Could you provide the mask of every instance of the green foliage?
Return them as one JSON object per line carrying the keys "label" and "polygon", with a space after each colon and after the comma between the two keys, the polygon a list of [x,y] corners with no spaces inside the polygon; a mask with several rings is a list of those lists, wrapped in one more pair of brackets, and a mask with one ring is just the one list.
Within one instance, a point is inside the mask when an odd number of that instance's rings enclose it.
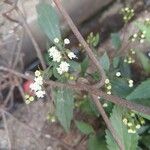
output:
{"label": "green foliage", "polygon": [[150,98],[150,79],[147,80],[143,82],[134,89],[132,93],[130,93],[127,97],[128,100],[141,99],[145,99]]}
{"label": "green foliage", "polygon": [[98,32],[95,36],[92,31],[87,38],[87,43],[91,45],[92,47],[96,47],[98,45],[100,38],[100,37]]}
{"label": "green foliage", "polygon": [[[124,124],[122,120],[123,116],[123,114],[125,110],[117,106],[115,106],[113,110],[110,118],[112,125],[114,128],[119,138],[123,144],[125,148],[125,150],[136,150],[138,145],[138,135],[137,133],[131,134],[133,133],[128,133],[127,127]],[[107,146],[109,150],[119,150],[119,148],[115,141],[114,140],[111,134],[107,129],[106,131],[106,138]]]}
{"label": "green foliage", "polygon": [[84,76],[88,68],[89,64],[89,57],[87,55],[82,62],[81,65],[81,76]]}
{"label": "green foliage", "polygon": [[131,68],[129,64],[124,62],[123,59],[120,61],[119,68],[119,69],[123,77],[128,78],[132,77],[131,76]]}
{"label": "green foliage", "polygon": [[89,124],[81,121],[77,121],[75,122],[78,129],[84,134],[88,135],[94,133],[94,131],[93,127]]}
{"label": "green foliage", "polygon": [[130,94],[133,89],[129,87],[129,86],[126,80],[122,78],[116,78],[118,79],[113,79],[111,82],[112,86],[112,90],[113,94],[117,95],[123,98],[127,98],[125,97]]}
{"label": "green foliage", "polygon": [[138,57],[145,72],[150,73],[150,61],[145,54],[144,55],[141,51],[137,50],[136,51],[137,57]]}
{"label": "green foliage", "polygon": [[109,71],[110,63],[109,57],[108,56],[106,51],[100,59],[100,63],[105,71]]}
{"label": "green foliage", "polygon": [[120,57],[114,57],[113,60],[113,66],[114,68],[118,68],[120,60]]}
{"label": "green foliage", "polygon": [[56,115],[58,118],[58,119],[63,127],[64,127],[65,131],[68,131],[69,130],[71,121],[73,117],[74,101],[73,94],[72,90],[63,88],[59,88],[61,89],[57,89],[55,92],[55,101],[56,111]]}
{"label": "green foliage", "polygon": [[144,31],[145,32],[145,36],[148,41],[150,41],[150,26],[149,26],[145,24],[140,22],[136,22],[135,25],[143,32]]}
{"label": "green foliage", "polygon": [[90,135],[90,136],[88,140],[88,150],[107,150],[106,143],[104,139],[105,138],[99,138],[98,136],[94,135]]}
{"label": "green foliage", "polygon": [[43,2],[41,3],[39,3],[36,8],[37,9],[38,17],[38,23],[42,30],[48,37],[51,41],[52,42],[55,44],[54,41],[55,38],[61,39],[61,36],[59,24],[59,19],[57,14],[54,8],[50,5]]}
{"label": "green foliage", "polygon": [[120,37],[118,33],[112,33],[111,36],[111,40],[113,45],[115,49],[119,49],[121,46],[121,41]]}
{"label": "green foliage", "polygon": [[80,105],[80,109],[85,113],[88,115],[97,116],[99,116],[99,113],[95,105],[88,96],[82,101],[82,104]]}

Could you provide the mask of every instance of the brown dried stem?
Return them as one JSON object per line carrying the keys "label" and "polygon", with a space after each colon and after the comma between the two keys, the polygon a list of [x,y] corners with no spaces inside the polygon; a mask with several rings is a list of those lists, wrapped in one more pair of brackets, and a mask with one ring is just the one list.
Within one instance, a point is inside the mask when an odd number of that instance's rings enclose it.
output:
{"label": "brown dried stem", "polygon": [[[140,113],[144,113],[145,114],[150,115],[150,108],[146,106],[141,105],[118,97],[117,96],[109,95],[104,92],[89,85],[76,83],[76,84],[61,83],[56,81],[49,80],[45,80],[44,83],[53,87],[60,87],[69,88],[73,89],[77,91],[85,91],[96,96],[98,96],[102,97],[108,101],[112,102],[113,103],[122,107],[123,107],[136,111]],[[11,69],[4,67],[0,66],[0,70],[4,71],[9,72],[21,78],[28,80],[34,80],[34,76],[30,75],[25,75],[12,69]]]}

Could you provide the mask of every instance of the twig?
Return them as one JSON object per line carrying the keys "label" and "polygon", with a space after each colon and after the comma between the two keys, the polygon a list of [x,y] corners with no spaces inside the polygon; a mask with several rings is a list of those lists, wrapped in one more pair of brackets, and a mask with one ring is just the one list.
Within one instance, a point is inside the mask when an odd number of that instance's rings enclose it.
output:
{"label": "twig", "polygon": [[5,113],[2,109],[1,112],[4,124],[6,134],[7,134],[8,148],[10,150],[11,150],[11,141],[9,136],[8,125],[7,127],[7,122],[6,118]]}
{"label": "twig", "polygon": [[75,25],[70,17],[66,11],[63,7],[60,1],[61,0],[53,0],[57,7],[60,11],[63,16],[72,30],[72,31],[75,35],[79,41],[84,47],[89,57],[93,62],[99,71],[100,75],[101,75],[101,79],[99,83],[97,84],[95,85],[100,88],[101,87],[104,85],[105,78],[106,78],[104,70],[102,66],[95,56],[91,49],[84,39]]}
{"label": "twig", "polygon": [[[58,87],[71,88],[77,91],[86,91],[93,95],[102,97],[108,101],[109,101],[115,104],[129,109],[134,110],[138,112],[143,113],[149,115],[150,115],[150,108],[146,106],[129,101],[126,100],[116,96],[106,94],[106,93],[100,90],[88,85],[84,84],[80,84],[78,83],[74,84],[62,83],[55,81],[49,80],[45,80],[44,83],[53,87]],[[28,76],[14,70],[0,66],[0,70],[6,71],[11,73],[19,77],[23,78],[27,80],[34,80],[34,76],[28,75]]]}
{"label": "twig", "polygon": [[125,150],[124,146],[122,142],[118,136],[114,128],[111,123],[111,122],[108,117],[106,113],[99,100],[97,96],[92,95],[93,100],[97,107],[102,116],[102,117],[105,122],[107,127],[112,134],[112,135],[114,138],[120,149],[121,150]]}

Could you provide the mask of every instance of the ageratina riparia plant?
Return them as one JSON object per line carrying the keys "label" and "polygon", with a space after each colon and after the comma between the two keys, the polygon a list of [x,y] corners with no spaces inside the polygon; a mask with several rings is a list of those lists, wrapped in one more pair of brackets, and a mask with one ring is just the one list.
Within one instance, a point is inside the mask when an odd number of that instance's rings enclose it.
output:
{"label": "ageratina riparia plant", "polygon": [[[72,123],[73,121],[79,130],[88,137],[88,149],[91,150],[105,149],[116,150],[120,149],[129,150],[134,150],[141,149],[143,144],[146,147],[144,139],[148,136],[149,130],[148,120],[150,119],[149,112],[150,112],[148,107],[141,105],[150,105],[149,98],[150,100],[150,82],[149,78],[150,72],[150,61],[142,52],[133,47],[129,49],[125,47],[126,51],[123,55],[124,50],[122,42],[118,33],[112,33],[111,36],[112,46],[115,50],[112,59],[109,56],[106,50],[102,55],[98,53],[97,48],[100,41],[99,34],[90,33],[85,41],[58,0],[55,0],[56,5],[59,9],[79,41],[79,45],[75,49],[71,50],[71,41],[67,38],[63,38],[61,32],[59,22],[59,18],[53,4],[52,6],[41,1],[37,6],[38,22],[41,29],[49,39],[47,51],[44,56],[47,67],[45,70],[39,69],[35,71],[35,77],[30,86],[31,92],[25,96],[27,105],[28,104],[39,98],[45,98],[46,94],[47,80],[52,80],[55,82],[59,82],[58,86],[53,87],[51,92],[54,102],[55,110],[48,114],[47,118],[51,123],[59,121],[67,132],[70,128],[71,121]],[[137,33],[133,33],[128,39],[128,43],[139,42],[139,44],[143,44],[145,40],[150,40],[150,21],[147,17],[144,22],[136,22],[134,26],[138,29]],[[84,119],[84,121],[74,119],[73,114],[74,110],[78,110],[82,114],[86,114],[88,118],[97,118],[97,124],[99,124],[100,128],[96,129],[92,125],[88,123],[88,119]],[[134,10],[128,7],[127,7],[120,10],[126,25],[134,16]],[[136,62],[139,62],[140,68],[143,73],[138,82],[135,77],[135,73],[132,68]],[[100,121],[101,117],[105,120],[106,126]],[[141,104],[136,104],[133,102],[139,103]]]}

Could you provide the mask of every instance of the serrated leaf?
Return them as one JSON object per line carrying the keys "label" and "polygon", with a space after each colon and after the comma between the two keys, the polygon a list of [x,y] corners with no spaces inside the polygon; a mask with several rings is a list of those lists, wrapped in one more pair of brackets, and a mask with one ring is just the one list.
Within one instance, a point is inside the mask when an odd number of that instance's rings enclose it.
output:
{"label": "serrated leaf", "polygon": [[87,55],[82,62],[81,65],[81,76],[84,76],[86,72],[89,65],[89,57]]}
{"label": "serrated leaf", "polygon": [[63,88],[61,88],[56,91],[55,92],[55,101],[56,111],[56,115],[58,118],[58,119],[63,127],[64,127],[65,131],[68,131],[69,130],[71,121],[73,117],[74,101],[73,95],[73,91],[69,89]]}
{"label": "serrated leaf", "polygon": [[70,71],[81,72],[81,67],[80,63],[79,63],[75,61],[68,61],[68,62],[70,65]]}
{"label": "serrated leaf", "polygon": [[[113,110],[110,118],[112,125],[113,126],[115,130],[117,135],[123,144],[125,148],[125,150],[136,150],[138,145],[138,135],[137,133],[131,134],[133,133],[128,133],[128,129],[127,128],[124,124],[122,120],[124,111],[126,110],[121,108],[122,107],[115,106]],[[119,148],[111,134],[107,129],[106,131],[106,138],[107,146],[109,150],[119,150]]]}
{"label": "serrated leaf", "polygon": [[100,59],[100,63],[105,71],[109,71],[110,63],[109,58],[106,51]]}
{"label": "serrated leaf", "polygon": [[130,100],[139,99],[145,99],[150,98],[150,79],[147,80],[143,82],[134,89],[133,92],[128,95],[126,99]]}
{"label": "serrated leaf", "polygon": [[150,60],[146,57],[148,56],[144,56],[146,55],[141,52],[142,51],[136,50],[136,53],[141,63],[141,65],[142,65],[144,70],[148,73],[150,73]]}
{"label": "serrated leaf", "polygon": [[124,62],[123,59],[122,59],[119,65],[119,69],[120,71],[122,76],[126,78],[130,78],[131,76],[131,68],[129,64]]}
{"label": "serrated leaf", "polygon": [[120,61],[120,57],[114,57],[113,60],[113,67],[116,68],[118,67]]}
{"label": "serrated leaf", "polygon": [[111,36],[111,40],[113,45],[115,49],[119,49],[121,46],[121,42],[120,37],[118,33],[112,33]]}
{"label": "serrated leaf", "polygon": [[84,134],[88,135],[92,133],[94,133],[94,131],[93,127],[89,124],[86,123],[82,121],[77,121],[75,122],[78,129]]}
{"label": "serrated leaf", "polygon": [[107,150],[106,143],[105,142],[103,137],[103,139],[99,138],[95,135],[91,135],[88,140],[88,150]]}
{"label": "serrated leaf", "polygon": [[131,92],[133,89],[130,87],[129,86],[126,80],[127,79],[119,78],[117,79],[111,80],[112,87],[112,91],[114,95],[117,95],[123,98],[127,98],[125,97],[128,96]]}
{"label": "serrated leaf", "polygon": [[50,5],[46,3],[42,2],[43,3],[39,3],[36,8],[37,9],[38,17],[38,23],[41,28],[43,31],[48,37],[51,41],[52,42],[55,44],[54,41],[55,38],[61,39],[61,34],[59,24],[59,19],[57,14],[54,8]]}

